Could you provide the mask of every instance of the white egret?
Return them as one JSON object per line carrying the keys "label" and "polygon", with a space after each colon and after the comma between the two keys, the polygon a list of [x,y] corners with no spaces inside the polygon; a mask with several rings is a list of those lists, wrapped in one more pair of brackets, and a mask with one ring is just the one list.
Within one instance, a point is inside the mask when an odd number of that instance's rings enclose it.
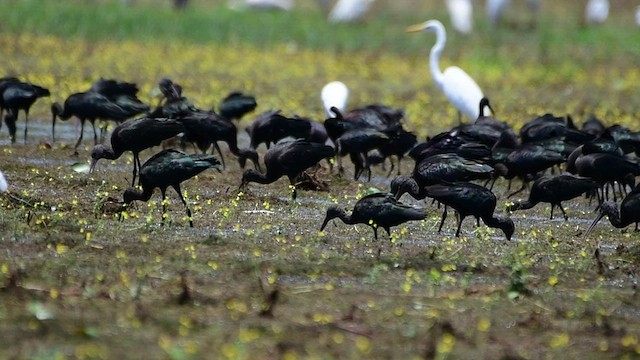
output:
{"label": "white egret", "polygon": [[8,188],[8,185],[4,176],[2,172],[0,170],[0,193],[6,192]]}
{"label": "white egret", "polygon": [[636,9],[635,16],[635,21],[636,25],[640,26],[640,7],[639,5]]}
{"label": "white egret", "polygon": [[[440,69],[439,63],[440,57],[446,43],[446,31],[442,23],[437,20],[430,20],[423,23],[412,26],[407,28],[407,32],[429,31],[436,33],[436,44],[431,48],[429,63],[431,76],[438,87],[455,107],[458,111],[459,119],[462,113],[472,120],[478,119],[479,114],[479,104],[484,95],[477,83],[463,70],[455,66],[448,67],[443,73]],[[488,110],[485,114],[491,114]]]}
{"label": "white egret", "polygon": [[355,22],[361,20],[368,10],[370,6],[375,0],[338,0],[329,14],[328,19],[332,22]]}
{"label": "white egret", "polygon": [[589,0],[586,6],[585,11],[585,20],[587,24],[601,24],[607,19],[609,11],[609,0]]}
{"label": "white egret", "polygon": [[336,107],[342,113],[346,112],[347,100],[348,102],[349,91],[346,85],[339,81],[333,81],[326,84],[323,88],[321,92],[321,97],[326,114],[329,118],[334,116],[330,110],[332,107]]}
{"label": "white egret", "polygon": [[472,5],[471,0],[446,0],[446,4],[450,17],[451,23],[454,29],[458,32],[464,34],[470,34],[473,28],[473,9]]}

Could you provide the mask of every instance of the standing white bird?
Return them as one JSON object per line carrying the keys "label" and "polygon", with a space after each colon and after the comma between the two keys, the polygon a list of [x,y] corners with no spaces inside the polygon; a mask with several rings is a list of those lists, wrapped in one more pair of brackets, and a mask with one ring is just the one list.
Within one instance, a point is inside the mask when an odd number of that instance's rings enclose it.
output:
{"label": "standing white bird", "polygon": [[640,26],[640,7],[639,5],[636,9],[635,16],[635,22],[637,26]]}
{"label": "standing white bird", "polygon": [[329,21],[334,22],[345,22],[345,23],[358,21],[362,19],[367,12],[370,6],[375,0],[338,0],[338,1],[330,12],[328,17]]}
{"label": "standing white bird", "polygon": [[329,117],[334,117],[330,110],[332,107],[336,107],[342,114],[346,111],[349,93],[347,86],[343,83],[339,81],[333,81],[326,84],[323,88],[321,92],[321,97],[326,114]]}
{"label": "standing white bird", "polygon": [[[431,31],[436,33],[436,44],[431,48],[429,63],[431,76],[438,87],[455,107],[458,111],[459,119],[462,113],[472,120],[478,119],[479,114],[479,104],[484,95],[477,83],[463,70],[459,67],[453,66],[446,68],[444,72],[441,71],[439,64],[440,57],[446,43],[446,32],[442,23],[437,20],[430,20],[423,23],[408,27],[407,32]],[[491,114],[488,109],[484,114]]]}
{"label": "standing white bird", "polygon": [[446,4],[450,17],[451,23],[454,29],[458,32],[464,34],[470,34],[473,28],[473,9],[472,5],[471,0],[446,0]]}
{"label": "standing white bird", "polygon": [[585,11],[585,19],[587,24],[601,24],[607,19],[609,11],[609,0],[589,0],[586,6]]}
{"label": "standing white bird", "polygon": [[8,185],[4,176],[2,172],[0,172],[0,193],[6,192],[8,188]]}

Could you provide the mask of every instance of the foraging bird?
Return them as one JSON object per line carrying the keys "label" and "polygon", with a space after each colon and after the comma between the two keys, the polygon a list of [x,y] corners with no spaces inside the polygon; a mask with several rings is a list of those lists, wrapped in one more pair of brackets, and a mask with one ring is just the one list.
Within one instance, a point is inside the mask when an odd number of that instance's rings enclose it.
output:
{"label": "foraging bird", "polygon": [[19,110],[23,110],[25,114],[24,142],[26,143],[28,128],[29,112],[31,107],[38,98],[50,96],[49,90],[37,85],[25,82],[17,82],[10,82],[4,86],[0,93],[0,108],[7,109],[7,114],[4,120],[10,131],[11,142],[14,143],[16,139],[16,127],[15,123],[17,120]]}
{"label": "foraging bird", "polygon": [[636,223],[636,230],[638,230],[638,224],[640,221],[640,185],[637,185],[622,201],[619,210],[614,202],[608,201],[603,202],[600,206],[600,211],[598,215],[592,223],[585,234],[585,239],[603,216],[607,216],[612,226],[619,228],[623,228],[633,223]]}
{"label": "foraging bird", "polygon": [[288,118],[280,114],[280,110],[274,111],[272,110],[261,113],[250,126],[245,129],[251,138],[250,145],[254,150],[263,142],[269,150],[272,143],[276,143],[281,140],[287,137],[306,139],[310,133],[311,125],[308,121],[304,121],[296,118]]}
{"label": "foraging bird", "polygon": [[237,156],[241,167],[244,168],[247,159],[251,160],[256,168],[260,170],[259,158],[257,153],[254,149],[248,148],[238,148],[237,141],[237,127],[230,121],[210,112],[195,112],[178,119],[183,124],[185,132],[183,140],[187,142],[193,142],[204,154],[212,143],[220,155],[223,169],[225,168],[224,158],[216,141],[223,141],[227,143],[231,153]]}
{"label": "foraging bird", "polygon": [[555,206],[559,207],[563,214],[565,221],[567,221],[568,217],[561,203],[562,201],[571,200],[587,192],[598,189],[600,186],[597,182],[587,178],[583,178],[567,174],[560,175],[543,176],[535,180],[531,189],[528,200],[515,203],[507,207],[507,211],[513,211],[530,209],[540,202],[551,203],[551,210],[550,219],[553,219],[553,213]]}
{"label": "foraging bird", "polygon": [[111,135],[111,147],[103,144],[96,145],[93,149],[91,154],[92,160],[90,171],[94,170],[98,160],[103,158],[113,160],[117,159],[126,151],[132,151],[134,158],[134,165],[132,181],[132,186],[134,186],[140,164],[139,153],[148,148],[159,145],[164,140],[171,138],[184,131],[184,127],[181,121],[173,119],[143,118],[139,119],[130,119],[118,125],[113,131]]}
{"label": "foraging bird", "polygon": [[220,105],[219,112],[223,118],[231,120],[239,120],[248,113],[254,111],[257,106],[256,100],[254,96],[248,95],[238,91],[234,91],[227,95],[222,101]]}
{"label": "foraging bird", "polygon": [[[426,195],[456,210],[459,215],[455,237],[460,237],[461,224],[466,216],[473,216],[477,219],[482,219],[487,226],[501,229],[509,241],[515,230],[514,223],[509,217],[494,215],[494,213],[497,202],[495,194],[485,187],[471,183],[463,182],[431,185],[425,188]],[[439,229],[440,232],[446,216],[446,207],[445,207]]]}
{"label": "foraging bird", "polygon": [[354,175],[354,180],[358,180],[361,174],[366,170],[368,173],[368,181],[370,181],[371,175],[370,165],[367,158],[366,153],[371,150],[381,147],[389,142],[390,138],[384,131],[380,131],[373,128],[366,127],[350,130],[341,135],[336,141],[336,153],[339,172],[344,172],[341,158],[348,154],[355,166]]}
{"label": "foraging bird", "polygon": [[327,117],[332,117],[332,113],[331,108],[335,107],[337,109],[342,113],[346,111],[346,107],[348,102],[349,91],[346,85],[339,81],[333,81],[328,83],[322,88],[321,93],[321,98],[325,112]]}
{"label": "foraging bird", "polygon": [[321,227],[319,231],[323,231],[329,221],[335,218],[339,218],[346,224],[365,224],[371,227],[374,231],[374,239],[378,240],[377,229],[382,227],[390,237],[390,228],[412,220],[422,220],[426,218],[427,214],[424,209],[415,208],[401,203],[394,198],[391,194],[383,193],[374,193],[361,198],[355,205],[351,214],[347,214],[344,210],[334,205],[329,207]]}
{"label": "foraging bird", "polygon": [[294,182],[296,177],[306,169],[317,164],[321,160],[334,156],[335,152],[331,146],[311,142],[301,139],[295,141],[279,143],[267,151],[264,157],[264,161],[266,168],[266,175],[250,168],[244,172],[241,182],[240,189],[244,188],[248,183],[253,182],[264,184],[269,184],[274,182],[283,176],[288,176],[292,189],[292,197],[295,201],[297,195]]}
{"label": "foraging bird", "polygon": [[85,120],[89,120],[93,128],[94,138],[94,144],[97,144],[98,140],[97,134],[95,128],[95,119],[112,119],[121,121],[130,117],[130,113],[115,103],[105,96],[96,92],[90,91],[72,94],[67,98],[62,106],[58,103],[51,104],[52,122],[52,140],[55,141],[55,124],[58,117],[62,120],[67,120],[73,116],[79,118],[81,126],[80,135],[74,147],[76,151],[83,138]]}
{"label": "foraging bird", "polygon": [[455,107],[458,111],[459,119],[461,119],[461,113],[473,120],[477,119],[479,115],[478,105],[484,94],[476,82],[465,72],[461,68],[454,66],[449,67],[442,72],[439,66],[440,57],[446,43],[446,31],[442,23],[437,20],[430,20],[423,23],[412,26],[407,28],[407,32],[431,31],[436,33],[436,43],[431,49],[429,63],[431,76],[438,87]]}
{"label": "foraging bird", "polygon": [[140,169],[140,184],[142,190],[132,187],[125,191],[123,195],[124,203],[128,205],[135,200],[148,201],[151,197],[155,188],[159,188],[162,195],[163,214],[161,224],[164,224],[164,215],[166,211],[166,190],[169,186],[173,187],[178,194],[185,207],[189,221],[190,227],[193,227],[192,215],[187,203],[182,194],[180,186],[182,182],[195,176],[207,169],[220,165],[219,161],[212,155],[198,154],[188,155],[180,151],[172,149],[168,149],[156,154],[144,163]]}
{"label": "foraging bird", "polygon": [[8,188],[8,184],[2,172],[0,170],[0,193],[6,192]]}
{"label": "foraging bird", "polygon": [[450,16],[451,24],[456,31],[462,34],[467,34],[471,33],[473,26],[473,8],[471,0],[446,0],[445,2]]}

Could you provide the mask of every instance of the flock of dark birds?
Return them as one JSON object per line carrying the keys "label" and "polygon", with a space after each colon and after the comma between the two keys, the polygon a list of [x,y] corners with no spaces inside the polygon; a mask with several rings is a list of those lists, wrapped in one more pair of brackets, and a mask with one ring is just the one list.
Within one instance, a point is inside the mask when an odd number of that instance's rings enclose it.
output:
{"label": "flock of dark birds", "polygon": [[[485,97],[479,103],[480,115],[474,122],[462,124],[419,143],[415,135],[405,129],[403,110],[377,104],[349,110],[330,107],[331,116],[322,123],[298,116],[286,117],[279,111],[267,111],[260,114],[246,130],[250,138],[249,148],[238,147],[238,129],[234,122],[257,108],[255,97],[234,91],[222,101],[218,110],[200,110],[183,93],[182,86],[165,77],[158,84],[163,97],[154,109],[137,98],[138,87],[131,83],[100,79],[88,90],[70,95],[62,105],[55,103],[51,106],[53,138],[57,117],[64,121],[76,116],[80,121],[81,131],[75,146],[76,151],[81,142],[85,122],[89,121],[93,128],[95,146],[91,154],[93,170],[100,159],[116,159],[129,150],[134,157],[131,187],[123,193],[123,204],[149,200],[155,188],[159,188],[165,201],[167,188],[173,187],[184,204],[191,225],[191,212],[181,192],[180,183],[210,168],[224,168],[225,162],[217,142],[225,142],[243,169],[249,159],[255,168],[245,170],[242,176],[240,190],[250,183],[270,184],[284,176],[289,179],[294,200],[299,177],[304,171],[325,160],[336,159],[337,171],[344,174],[342,158],[348,155],[354,167],[354,180],[366,175],[370,181],[372,165],[389,166],[388,177],[397,167],[399,175],[391,180],[389,193],[377,193],[362,197],[349,214],[338,206],[329,206],[321,230],[335,217],[348,224],[365,224],[373,227],[375,238],[379,227],[390,233],[390,228],[411,220],[423,220],[428,215],[424,209],[406,205],[398,201],[405,194],[419,200],[430,198],[444,209],[438,231],[442,229],[449,207],[457,214],[456,236],[460,236],[462,221],[469,216],[501,230],[509,241],[515,230],[514,222],[508,216],[495,214],[497,199],[492,189],[497,178],[507,179],[510,191],[512,179],[517,179],[522,185],[508,197],[530,188],[528,199],[507,206],[507,213],[531,208],[540,203],[551,204],[551,219],[556,206],[569,219],[562,203],[584,195],[589,198],[598,214],[585,236],[605,214],[613,226],[621,228],[640,221],[640,187],[635,184],[640,168],[635,156],[640,154],[640,133],[619,125],[606,126],[593,115],[578,128],[569,116],[541,115],[526,123],[517,133],[506,123],[484,113],[483,109],[491,106]],[[16,123],[20,109],[25,113],[25,143],[29,110],[38,98],[51,95],[47,89],[12,77],[0,78],[0,117],[4,117],[12,142],[16,142]],[[177,137],[183,150],[164,149],[142,164],[139,153]],[[107,145],[100,142],[95,120],[111,120],[118,122]],[[415,164],[411,175],[400,175],[400,162],[406,155],[414,160]],[[256,148],[263,142],[266,146],[263,171]],[[212,148],[218,152],[221,161],[207,152]],[[185,153],[191,143],[196,153]],[[620,196],[620,207],[615,204]]]}

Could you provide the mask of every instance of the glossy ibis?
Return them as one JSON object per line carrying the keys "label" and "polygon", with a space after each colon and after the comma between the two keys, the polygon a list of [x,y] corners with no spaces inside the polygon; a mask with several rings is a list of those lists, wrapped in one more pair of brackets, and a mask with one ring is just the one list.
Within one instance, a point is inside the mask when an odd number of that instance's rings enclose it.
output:
{"label": "glossy ibis", "polygon": [[19,110],[23,110],[25,114],[25,121],[24,140],[26,144],[28,128],[29,110],[38,98],[43,97],[50,96],[49,90],[40,86],[25,82],[17,81],[19,82],[10,82],[4,86],[0,96],[1,107],[7,110],[7,114],[4,120],[9,129],[12,143],[17,139],[15,135],[16,129],[15,121],[17,121]]}
{"label": "glossy ibis", "polygon": [[219,108],[219,113],[223,118],[231,120],[239,120],[248,113],[254,111],[257,106],[257,103],[255,97],[238,91],[234,91],[227,95],[222,101]]}
{"label": "glossy ibis", "polygon": [[267,151],[264,157],[264,161],[266,168],[266,175],[252,169],[246,170],[242,177],[240,188],[244,188],[248,183],[253,182],[264,184],[269,184],[274,182],[283,176],[287,176],[292,186],[292,198],[296,200],[295,178],[306,169],[316,164],[323,159],[331,157],[335,154],[334,149],[330,146],[322,144],[314,143],[305,140],[299,139],[294,141],[278,143],[272,148]]}
{"label": "glossy ibis", "polygon": [[91,156],[92,158],[91,171],[95,168],[98,160],[103,158],[113,160],[117,159],[126,151],[132,151],[134,158],[134,165],[132,181],[132,187],[135,183],[138,169],[140,165],[139,153],[144,150],[154,146],[160,145],[162,141],[175,136],[184,131],[184,127],[181,121],[173,119],[142,118],[138,119],[130,119],[118,125],[113,131],[111,135],[111,147],[101,144],[95,146],[92,151]]}
{"label": "glossy ibis", "polygon": [[[431,185],[426,187],[426,195],[456,210],[459,215],[455,237],[460,237],[461,224],[466,216],[473,216],[477,219],[482,219],[487,226],[501,229],[509,241],[515,230],[514,223],[509,217],[494,215],[495,208],[497,202],[495,194],[485,187],[471,183],[465,182],[460,182],[456,183],[451,183]],[[446,207],[445,207],[439,229],[440,232],[446,217]]]}
{"label": "glossy ibis", "polygon": [[287,118],[281,114],[279,110],[275,111],[272,110],[264,112],[258,116],[255,120],[246,130],[251,139],[250,143],[252,148],[256,149],[261,143],[265,143],[268,150],[272,143],[276,143],[284,138],[291,137],[299,139],[306,139],[310,133],[311,127],[310,122],[297,119]]}
{"label": "glossy ibis", "polygon": [[[142,102],[137,96],[139,89],[135,83],[121,82],[111,79],[99,79],[91,87],[90,91],[100,93],[119,106],[128,113],[127,119],[148,111],[150,110],[150,106]],[[113,119],[119,121],[123,119]]]}
{"label": "glossy ibis", "polygon": [[401,203],[394,198],[391,194],[383,193],[374,193],[361,198],[355,205],[351,214],[347,214],[344,210],[336,206],[329,207],[320,230],[323,231],[329,221],[335,218],[339,218],[346,224],[364,224],[370,226],[374,231],[374,239],[378,238],[377,232],[378,228],[383,228],[390,237],[390,228],[412,220],[422,220],[426,218],[427,214],[424,209],[415,208]]}
{"label": "glossy ibis", "polygon": [[477,119],[479,115],[478,106],[479,102],[484,96],[482,91],[478,85],[468,74],[458,67],[454,66],[448,67],[443,73],[440,69],[440,58],[446,43],[446,32],[445,28],[441,22],[437,20],[430,20],[423,23],[412,26],[407,29],[408,32],[430,31],[436,33],[436,42],[430,51],[429,67],[432,78],[440,90],[454,106],[458,110],[458,115],[460,122],[462,114],[473,120]]}
{"label": "glossy ibis", "polygon": [[85,120],[89,120],[93,128],[94,138],[94,144],[97,144],[98,140],[97,134],[95,128],[95,119],[108,119],[123,120],[130,117],[130,113],[115,103],[105,96],[96,92],[90,91],[88,92],[76,93],[71,95],[67,98],[62,106],[57,103],[51,104],[52,120],[52,138],[55,142],[55,124],[58,117],[63,120],[67,120],[73,116],[79,118],[81,126],[80,135],[74,147],[76,151],[83,138]]}
{"label": "glossy ibis", "polygon": [[385,132],[372,128],[359,128],[348,131],[341,135],[336,141],[336,152],[339,172],[343,173],[344,169],[342,165],[342,156],[349,155],[355,167],[354,176],[354,180],[357,180],[365,170],[368,172],[368,180],[370,181],[371,175],[371,171],[369,162],[366,156],[368,151],[379,148],[386,144],[390,141],[390,137]]}
{"label": "glossy ibis", "polygon": [[128,205],[135,200],[148,201],[151,197],[155,188],[159,188],[162,194],[163,215],[161,224],[163,224],[166,211],[166,190],[169,186],[173,187],[178,194],[185,207],[189,220],[190,227],[193,227],[192,215],[187,203],[184,198],[181,191],[180,184],[184,181],[189,179],[197,175],[208,168],[217,167],[220,163],[213,155],[199,154],[188,155],[180,151],[172,149],[168,149],[156,154],[144,163],[140,169],[140,184],[142,190],[135,188],[130,188],[124,192],[123,197],[124,203]]}
{"label": "glossy ibis", "polygon": [[512,211],[530,209],[540,202],[551,203],[551,209],[550,219],[553,219],[553,211],[556,206],[560,208],[566,221],[568,217],[561,203],[561,202],[573,199],[589,191],[597,190],[600,186],[598,183],[590,179],[573,176],[573,175],[564,174],[560,175],[543,176],[535,180],[531,189],[528,200],[518,202],[507,207],[507,211]]}
{"label": "glossy ibis", "polygon": [[241,166],[243,169],[247,159],[251,160],[258,171],[260,168],[258,154],[254,149],[248,148],[238,148],[237,141],[237,128],[233,123],[211,112],[193,112],[178,119],[184,125],[185,133],[183,140],[194,143],[204,154],[213,143],[214,146],[220,155],[223,168],[225,167],[224,159],[216,141],[223,141],[227,143],[232,154],[236,155]]}
{"label": "glossy ibis", "polygon": [[[578,157],[575,162],[575,169],[577,174],[583,177],[590,178],[600,183],[603,187],[607,184],[615,182],[633,186],[635,185],[635,176],[640,175],[640,165],[621,156],[608,153],[594,153],[585,155]],[[603,198],[605,193],[603,188]],[[615,199],[615,190],[614,192],[614,201]]]}
{"label": "glossy ibis", "polygon": [[561,154],[555,151],[547,149],[540,145],[528,144],[520,147],[509,154],[503,163],[495,165],[496,169],[506,178],[510,180],[516,177],[520,178],[522,181],[522,187],[507,196],[510,197],[524,190],[531,179],[537,174],[547,169],[564,162],[566,158]]}
{"label": "glossy ibis", "polygon": [[603,202],[600,206],[600,211],[598,215],[592,223],[585,234],[586,238],[603,216],[607,216],[612,226],[619,228],[623,228],[633,223],[636,223],[636,231],[638,228],[638,224],[640,221],[640,185],[637,185],[630,193],[625,196],[620,205],[620,209],[617,208],[615,202],[607,201]]}

